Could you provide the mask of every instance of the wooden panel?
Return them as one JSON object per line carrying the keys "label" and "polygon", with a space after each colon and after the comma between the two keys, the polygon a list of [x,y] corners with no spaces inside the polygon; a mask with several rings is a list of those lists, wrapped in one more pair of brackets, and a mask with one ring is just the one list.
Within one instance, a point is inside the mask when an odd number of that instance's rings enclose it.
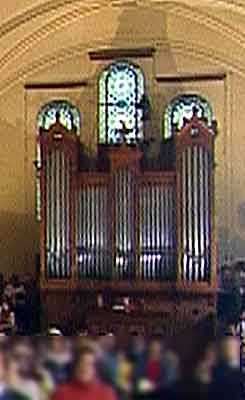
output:
{"label": "wooden panel", "polygon": [[206,282],[170,282],[144,281],[136,280],[132,281],[104,280],[87,280],[78,282],[72,282],[65,280],[41,280],[41,288],[43,289],[64,290],[66,287],[75,290],[88,291],[92,293],[98,292],[102,292],[106,289],[107,291],[110,290],[116,293],[149,293],[155,294],[160,292],[175,293],[184,293],[196,295],[200,295],[215,294],[217,290],[208,283]]}
{"label": "wooden panel", "polygon": [[140,47],[136,48],[116,48],[112,49],[110,48],[102,49],[95,51],[91,51],[89,52],[89,56],[91,60],[114,60],[120,58],[141,58],[152,57],[155,51],[156,50],[152,47]]}
{"label": "wooden panel", "polygon": [[[44,307],[47,317],[46,326],[50,323],[56,323],[73,330],[72,334],[82,325],[86,324],[90,332],[96,334],[103,332],[113,332],[119,335],[128,335],[134,331],[141,331],[147,336],[156,333],[160,333],[167,337],[172,338],[179,335],[183,335],[185,330],[188,329],[192,340],[197,324],[203,323],[208,317],[210,321],[209,327],[212,332],[208,331],[205,325],[205,336],[215,331],[215,298],[212,294],[206,296],[200,295],[181,296],[177,299],[170,295],[163,294],[155,295],[139,293],[138,298],[143,300],[141,309],[136,309],[129,312],[113,312],[109,306],[105,305],[104,309],[98,309],[96,302],[96,293],[66,290],[54,290],[50,288],[42,291],[42,296]],[[107,299],[111,305],[114,298],[109,295]]]}
{"label": "wooden panel", "polygon": [[176,176],[175,172],[161,171],[153,171],[155,172],[148,171],[144,171],[138,178],[138,184],[140,185],[149,184],[170,185],[174,185],[175,184]]}
{"label": "wooden panel", "polygon": [[93,172],[89,171],[90,172],[80,172],[78,176],[78,186],[85,185],[98,186],[102,185],[101,186],[109,184],[110,180],[110,178],[109,174],[106,174],[97,172]]}

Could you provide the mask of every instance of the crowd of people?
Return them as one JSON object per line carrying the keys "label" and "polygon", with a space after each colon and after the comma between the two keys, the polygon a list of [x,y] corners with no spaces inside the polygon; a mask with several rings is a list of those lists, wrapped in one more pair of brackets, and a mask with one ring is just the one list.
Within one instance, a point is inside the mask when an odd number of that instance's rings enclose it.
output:
{"label": "crowd of people", "polygon": [[40,328],[41,302],[36,280],[30,276],[26,276],[20,279],[18,275],[12,275],[9,280],[5,280],[3,274],[0,274],[0,333],[7,335],[11,335],[15,334],[26,335],[39,332]]}
{"label": "crowd of people", "polygon": [[136,334],[127,339],[120,339],[111,334],[102,334],[96,337],[87,336],[82,332],[80,336],[72,337],[65,336],[56,328],[51,328],[46,336],[0,336],[0,400],[122,400],[141,399],[200,400],[209,399],[236,400],[242,398],[239,363],[239,342],[235,336],[225,336],[217,342],[210,342],[201,348],[195,362],[190,369],[183,364],[177,352],[170,348],[161,337],[154,337],[148,340],[142,336]]}
{"label": "crowd of people", "polygon": [[54,326],[41,336],[40,323],[41,308],[38,288],[35,281],[29,276],[21,280],[15,274],[7,282],[0,273],[0,400],[144,400],[191,400],[228,399],[237,400],[242,398],[245,394],[242,383],[242,369],[240,368],[241,352],[239,339],[235,330],[217,340],[200,342],[198,349],[193,347],[186,352],[190,354],[189,360],[184,359],[178,350],[158,335],[148,339],[136,332],[127,338],[118,338],[110,332],[92,336],[85,330],[73,337],[64,335],[63,329]]}

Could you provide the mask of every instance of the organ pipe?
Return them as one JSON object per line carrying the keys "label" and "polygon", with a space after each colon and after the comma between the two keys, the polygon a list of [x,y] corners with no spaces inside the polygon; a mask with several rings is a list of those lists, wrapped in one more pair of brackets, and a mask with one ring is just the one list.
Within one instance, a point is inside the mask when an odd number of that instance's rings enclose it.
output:
{"label": "organ pipe", "polygon": [[209,152],[206,147],[197,145],[187,148],[181,155],[181,185],[182,191],[180,208],[181,210],[181,242],[183,245],[182,251],[183,257],[182,259],[181,274],[183,280],[192,281],[207,281],[210,275],[211,265],[210,251],[211,245],[211,228],[210,230],[212,216],[211,209],[211,157]]}
{"label": "organ pipe", "polygon": [[140,249],[140,275],[141,279],[146,280],[166,279],[170,278],[174,269],[175,239],[175,220],[174,216],[175,202],[174,200],[175,196],[174,187],[155,184],[141,185],[139,193],[140,205],[140,241],[139,245]]}
{"label": "organ pipe", "polygon": [[135,192],[133,176],[132,172],[128,168],[118,170],[115,175],[115,243],[116,253],[115,257],[116,271],[116,276],[120,279],[125,279],[132,278],[134,273],[135,253],[134,255],[135,243],[134,237],[135,225],[135,212],[134,208],[135,204]]}
{"label": "organ pipe", "polygon": [[70,202],[69,198],[71,173],[70,160],[62,151],[56,149],[48,154],[46,158],[46,177],[45,181],[46,185],[46,241],[46,273],[48,278],[65,279],[69,277],[71,272],[70,257],[70,238],[69,234],[70,224],[70,215],[69,217]]}
{"label": "organ pipe", "polygon": [[109,272],[110,257],[108,253],[108,214],[108,188],[102,185],[100,186],[84,185],[78,190],[77,197],[76,230],[76,242],[78,275],[80,279],[107,279]]}

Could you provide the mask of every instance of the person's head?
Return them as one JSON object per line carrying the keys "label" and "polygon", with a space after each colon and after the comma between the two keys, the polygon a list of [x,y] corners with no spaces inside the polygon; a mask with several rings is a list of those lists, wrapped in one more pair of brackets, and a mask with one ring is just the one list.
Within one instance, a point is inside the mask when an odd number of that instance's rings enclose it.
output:
{"label": "person's head", "polygon": [[208,380],[208,382],[211,378],[214,366],[215,366],[217,357],[216,345],[215,343],[210,341],[211,342],[204,343],[200,343],[200,350],[197,352],[196,357],[196,361],[194,356],[194,369],[195,373],[199,376],[200,379]]}
{"label": "person's head", "polygon": [[77,352],[75,363],[75,378],[80,382],[86,384],[92,383],[96,378],[96,356],[94,350],[90,347],[84,347]]}
{"label": "person's head", "polygon": [[62,336],[54,335],[49,337],[49,347],[52,352],[57,353],[63,353],[64,351],[64,338]]}
{"label": "person's head", "polygon": [[9,358],[9,364],[10,372],[17,375],[24,377],[30,377],[34,374],[35,370],[36,361],[35,352],[33,346],[31,342],[27,340],[17,340],[11,347]]}
{"label": "person's head", "polygon": [[153,338],[149,344],[149,348],[148,357],[153,360],[160,360],[162,356],[162,353],[163,349],[161,340],[157,339],[159,338]]}
{"label": "person's head", "polygon": [[8,283],[5,288],[4,293],[4,298],[6,298],[10,301],[12,301],[12,300],[14,296],[14,290],[13,286],[9,283]]}
{"label": "person's head", "polygon": [[220,358],[226,362],[232,367],[239,367],[240,363],[240,343],[237,337],[233,336],[226,336],[221,340],[220,345]]}
{"label": "person's head", "polygon": [[67,350],[67,346],[66,339],[62,334],[61,330],[57,327],[53,326],[54,327],[50,327],[48,331],[48,340],[49,350],[53,353],[63,353]]}
{"label": "person's head", "polygon": [[115,350],[116,344],[116,339],[114,334],[112,333],[108,333],[104,334],[101,334],[99,338],[99,342],[103,351],[107,353],[113,352]]}
{"label": "person's head", "polygon": [[132,334],[131,345],[135,353],[144,353],[146,349],[146,343],[145,339],[143,335],[136,333],[138,332],[133,332]]}

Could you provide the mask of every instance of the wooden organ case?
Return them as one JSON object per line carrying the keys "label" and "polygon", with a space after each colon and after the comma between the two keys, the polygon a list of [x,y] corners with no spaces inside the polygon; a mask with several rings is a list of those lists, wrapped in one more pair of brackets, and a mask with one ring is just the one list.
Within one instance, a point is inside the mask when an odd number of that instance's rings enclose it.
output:
{"label": "wooden organ case", "polygon": [[175,134],[173,145],[175,155],[173,169],[164,168],[152,169],[143,162],[144,154],[140,145],[121,145],[104,147],[98,158],[91,164],[81,160],[82,146],[75,131],[67,131],[58,121],[47,131],[41,129],[40,140],[42,155],[41,184],[42,206],[41,237],[41,277],[40,284],[46,324],[58,323],[77,330],[85,324],[94,332],[111,331],[118,333],[137,331],[146,334],[157,332],[173,335],[215,314],[216,300],[216,251],[214,215],[214,130],[194,113],[192,119],[186,122],[184,128]]}

